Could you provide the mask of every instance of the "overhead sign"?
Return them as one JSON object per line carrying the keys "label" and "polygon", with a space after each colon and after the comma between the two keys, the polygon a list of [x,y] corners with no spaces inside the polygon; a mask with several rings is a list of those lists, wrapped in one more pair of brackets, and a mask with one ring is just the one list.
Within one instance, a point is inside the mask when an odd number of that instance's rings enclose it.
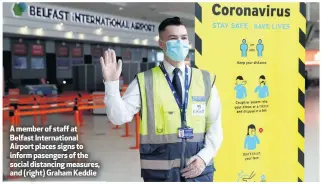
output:
{"label": "overhead sign", "polygon": [[58,46],[57,49],[57,53],[58,57],[69,57],[69,48],[66,46]]}
{"label": "overhead sign", "polygon": [[38,18],[47,19],[59,22],[69,22],[82,25],[89,25],[103,27],[130,30],[144,32],[155,32],[156,26],[155,24],[140,21],[136,21],[128,19],[122,18],[117,18],[110,16],[100,15],[93,13],[71,11],[67,10],[59,9],[37,5],[22,3],[13,3],[12,12],[15,17],[20,17],[26,14],[30,17],[34,18]]}
{"label": "overhead sign", "polygon": [[73,49],[72,47],[72,57],[82,57],[82,48],[78,47],[74,47]]}
{"label": "overhead sign", "polygon": [[125,48],[124,50],[123,48],[122,59],[125,60],[131,60],[132,58],[132,54],[131,49],[127,48]]}
{"label": "overhead sign", "polygon": [[102,49],[97,47],[93,47],[95,48],[92,48],[92,56],[98,58],[102,56]]}
{"label": "overhead sign", "polygon": [[12,48],[14,56],[15,55],[19,55],[23,56],[27,55],[27,45],[23,43],[16,43],[14,45],[13,43],[13,48]]}
{"label": "overhead sign", "polygon": [[234,3],[196,3],[195,12],[196,17],[195,24],[195,60],[198,68],[207,70],[216,75],[216,80],[215,84],[219,92],[222,108],[223,143],[214,160],[216,171],[214,175],[214,180],[220,182],[291,182],[304,181],[304,99],[305,87],[304,83],[305,67],[305,33],[306,29],[305,10],[305,3]]}
{"label": "overhead sign", "polygon": [[44,51],[45,53],[44,49],[44,45],[38,44],[33,44],[31,47],[31,52],[32,56],[44,56]]}

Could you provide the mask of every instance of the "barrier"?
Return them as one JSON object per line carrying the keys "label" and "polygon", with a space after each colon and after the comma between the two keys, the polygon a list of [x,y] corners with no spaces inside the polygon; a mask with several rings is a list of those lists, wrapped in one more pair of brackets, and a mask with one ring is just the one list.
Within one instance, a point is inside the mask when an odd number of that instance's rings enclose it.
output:
{"label": "barrier", "polygon": [[[73,95],[61,97],[54,97],[38,96],[34,95],[30,96],[21,95],[12,97],[13,96],[4,97],[3,100],[4,123],[9,120],[10,125],[16,126],[20,126],[20,118],[23,116],[34,116],[34,125],[37,126],[37,116],[40,116],[41,121],[41,125],[44,126],[44,122],[47,120],[46,115],[59,113],[70,112],[74,111],[75,125],[80,128],[83,124],[82,125],[83,120],[82,113],[83,110],[90,110],[96,108],[104,108],[106,105],[93,105],[93,99],[96,98],[103,97],[103,95],[89,95],[87,94],[83,96],[79,95],[75,98],[75,96]],[[19,178],[19,177],[4,176],[8,180]],[[79,135],[83,132],[78,131]],[[11,158],[8,162],[12,162]],[[55,102],[54,105],[50,103]],[[10,170],[14,170],[11,167]]]}
{"label": "barrier", "polygon": [[[105,96],[100,94],[94,95],[87,94],[83,95],[78,94],[76,98],[75,95],[71,95],[59,97],[55,97],[35,96],[30,97],[26,96],[18,96],[13,99],[11,98],[6,98],[4,101],[3,112],[7,112],[9,117],[8,119],[11,125],[20,126],[20,118],[23,116],[34,116],[34,125],[38,126],[37,120],[37,116],[40,116],[41,125],[44,126],[45,124],[47,114],[52,114],[70,112],[74,112],[74,117],[75,125],[80,128],[83,127],[83,111],[88,110],[92,110],[98,108],[105,108],[105,104],[95,104],[94,102],[97,98]],[[140,117],[138,113],[135,116],[135,123],[136,127],[135,134],[135,146],[129,148],[131,149],[139,149],[140,139],[139,129],[140,123]],[[120,137],[131,137],[129,127],[129,123],[125,123],[125,134]],[[113,129],[121,129],[120,125],[116,125]],[[50,104],[50,102],[54,102],[54,100],[58,100],[58,103]],[[16,102],[10,104],[10,107],[8,102]]]}
{"label": "barrier", "polygon": [[[19,104],[19,110],[31,110],[38,107],[40,108],[44,108],[49,109],[47,108],[67,107],[71,105],[74,105],[77,99],[82,97],[86,102],[76,102],[79,104],[92,104],[93,99],[96,98],[101,98],[104,96],[102,95],[96,95],[84,94],[83,98],[82,95],[78,93],[77,95],[68,95],[56,97],[57,96],[51,96],[49,97],[36,95],[28,96],[23,95],[11,97],[11,96],[6,97],[2,98],[8,103],[9,101],[16,109],[18,104]],[[46,114],[45,113],[40,116],[40,120],[42,124],[46,122],[47,120]],[[37,116],[35,113],[34,118],[34,124],[37,125]],[[80,113],[80,120],[81,124],[83,122],[82,113],[81,111]],[[20,120],[18,115],[16,122],[19,123]],[[40,106],[38,105],[43,105],[45,106]],[[8,116],[7,119],[8,121]]]}
{"label": "barrier", "polygon": [[30,111],[20,112],[19,110],[16,114],[16,116],[26,116],[37,115],[48,114],[52,114],[66,112],[73,111],[73,108],[62,108],[60,109],[56,109],[46,110]]}
{"label": "barrier", "polygon": [[125,126],[125,135],[120,136],[122,137],[129,137],[133,136],[129,134],[129,123],[126,123]]}
{"label": "barrier", "polygon": [[10,123],[10,119],[9,112],[15,109],[12,108],[14,107],[6,106],[4,107],[3,108],[3,125],[5,125],[5,122],[9,121]]}
{"label": "barrier", "polygon": [[111,129],[120,129],[122,128],[118,125],[116,125],[116,126]]}
{"label": "barrier", "polygon": [[[91,110],[97,108],[104,108],[106,105],[88,105],[94,102],[78,102],[75,98],[75,102],[68,102],[56,104],[35,105],[29,106],[22,106],[15,108],[14,106],[4,107],[2,111],[8,111],[9,113],[10,124],[16,126],[20,126],[20,117],[25,116],[40,115],[42,119],[41,118],[41,122],[44,122],[43,120],[44,116],[41,115],[60,113],[66,112],[70,112],[74,111],[75,125],[79,128],[78,134],[83,134],[80,129],[83,125],[81,120],[82,116],[81,112],[85,110]],[[135,146],[129,148],[131,149],[140,149],[140,116],[138,112],[135,116],[135,123],[136,127],[135,136]],[[120,137],[132,137],[129,133],[129,123],[125,123],[125,134]],[[17,179],[21,177],[17,177],[5,176],[9,180]],[[42,108],[49,108],[52,107],[62,107],[58,109],[47,109],[39,110]],[[72,107],[64,107],[65,104],[69,105],[75,105]],[[19,111],[22,110],[31,109],[30,108],[34,111]],[[12,163],[12,159],[9,159],[9,162]],[[41,123],[42,127],[45,123]],[[14,170],[10,167],[10,171]]]}
{"label": "barrier", "polygon": [[9,121],[10,121],[9,111],[12,110],[10,106],[10,103],[8,99],[4,99],[3,102],[3,124],[4,126],[6,122]]}

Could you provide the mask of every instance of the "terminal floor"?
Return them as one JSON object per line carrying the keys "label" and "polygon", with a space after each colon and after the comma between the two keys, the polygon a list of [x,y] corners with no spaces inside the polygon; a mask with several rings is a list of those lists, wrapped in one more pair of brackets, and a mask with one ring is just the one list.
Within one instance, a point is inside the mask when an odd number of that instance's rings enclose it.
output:
{"label": "terminal floor", "polygon": [[[81,141],[85,146],[86,152],[90,154],[90,160],[99,160],[102,166],[99,177],[94,180],[99,181],[143,181],[140,177],[140,172],[139,155],[138,150],[132,150],[128,148],[135,145],[134,137],[124,138],[120,136],[124,133],[124,128],[117,130],[112,129],[114,126],[108,122],[106,116],[89,116],[84,116],[85,124],[84,128],[82,130]],[[306,107],[305,152],[305,181],[314,182],[320,181],[319,178],[319,165],[320,161],[319,154],[319,97],[319,89],[309,89],[306,94]],[[60,125],[73,122],[73,116],[69,115],[48,115],[48,121]],[[8,159],[5,158],[8,153],[8,133],[4,132],[3,141],[4,139],[4,170],[6,170],[5,164],[8,164]],[[59,181],[89,181],[94,179],[84,178],[55,178]],[[21,123],[33,125],[33,117],[28,118],[23,118]],[[131,123],[130,128],[132,136],[134,133],[134,123]],[[43,178],[36,178],[35,181],[43,181]],[[25,179],[14,179],[20,181]]]}

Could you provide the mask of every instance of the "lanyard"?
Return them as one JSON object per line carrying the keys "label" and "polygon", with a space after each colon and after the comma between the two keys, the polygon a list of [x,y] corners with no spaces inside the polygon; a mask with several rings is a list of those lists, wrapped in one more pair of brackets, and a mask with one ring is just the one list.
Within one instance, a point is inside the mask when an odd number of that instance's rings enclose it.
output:
{"label": "lanyard", "polygon": [[164,75],[173,94],[177,104],[179,107],[182,113],[182,119],[184,123],[186,120],[186,111],[188,103],[188,97],[189,87],[190,87],[188,83],[188,69],[186,65],[185,66],[185,94],[183,103],[181,103],[174,87],[170,79],[168,74],[165,69],[162,62],[162,65],[161,63],[160,68]]}

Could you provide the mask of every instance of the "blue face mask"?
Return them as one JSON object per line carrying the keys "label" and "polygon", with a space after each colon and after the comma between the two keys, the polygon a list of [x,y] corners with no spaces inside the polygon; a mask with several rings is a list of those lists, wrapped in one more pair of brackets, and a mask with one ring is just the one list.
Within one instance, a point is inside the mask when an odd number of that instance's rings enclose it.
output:
{"label": "blue face mask", "polygon": [[180,62],[184,61],[189,51],[189,43],[187,41],[177,40],[170,40],[166,42],[166,45],[167,49],[165,53],[170,59],[176,62]]}

